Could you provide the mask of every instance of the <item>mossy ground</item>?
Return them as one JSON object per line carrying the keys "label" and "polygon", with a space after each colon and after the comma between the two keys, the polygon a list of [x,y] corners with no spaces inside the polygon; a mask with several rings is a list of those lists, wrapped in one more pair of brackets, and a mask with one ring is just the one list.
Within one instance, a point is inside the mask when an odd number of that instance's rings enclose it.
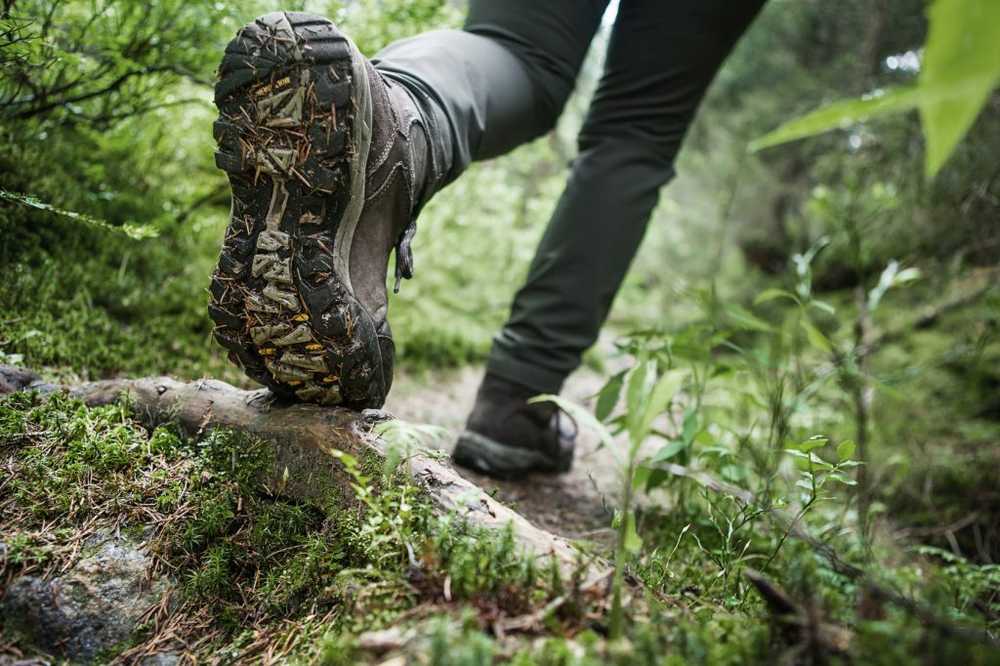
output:
{"label": "mossy ground", "polygon": [[[349,508],[334,500],[309,506],[270,494],[259,481],[271,455],[264,443],[232,432],[214,431],[195,439],[182,437],[169,425],[149,431],[134,419],[127,404],[89,409],[70,397],[17,394],[0,400],[0,455],[8,475],[0,493],[0,540],[8,546],[0,581],[27,573],[45,576],[80,556],[79,543],[94,529],[116,529],[142,536],[154,559],[153,572],[171,580],[171,600],[108,659],[140,656],[155,639],[188,651],[190,657],[238,662],[377,663],[382,656],[358,636],[393,626],[409,637],[397,647],[417,663],[467,665],[509,661],[516,664],[720,664],[765,663],[813,649],[819,661],[879,663],[988,663],[996,654],[885,604],[869,620],[858,616],[862,590],[803,544],[790,541],[778,554],[784,586],[824,622],[852,628],[853,638],[848,653],[840,658],[776,623],[738,569],[769,553],[779,537],[706,495],[666,513],[648,512],[642,519],[642,534],[653,547],[631,563],[630,570],[644,586],[629,610],[626,640],[607,641],[607,597],[520,556],[510,534],[471,533],[456,516],[435,516],[401,474],[347,460],[361,499]],[[996,628],[1000,572],[925,547],[914,554],[883,552],[880,558],[901,558],[889,582],[949,610],[946,619]]]}
{"label": "mossy ground", "polygon": [[[184,438],[168,425],[149,432],[132,418],[126,404],[91,409],[68,397],[18,394],[0,401],[0,450],[8,476],[0,497],[0,539],[7,547],[0,578],[5,584],[21,574],[47,576],[80,556],[80,543],[97,529],[134,531],[146,541],[154,561],[152,573],[167,576],[174,586],[171,608],[139,630],[126,654],[139,655],[147,642],[169,629],[185,644],[197,643],[195,655],[227,655],[236,660],[283,656],[314,660],[332,641],[350,645],[352,635],[388,626],[406,612],[415,617],[456,613],[465,608],[480,620],[526,613],[551,597],[552,575],[517,553],[511,534],[487,535],[470,532],[458,519],[434,516],[415,488],[394,473],[373,480],[351,463],[362,501],[346,507],[335,498],[310,506],[270,494],[259,481],[268,466],[268,449],[260,442],[232,432],[213,431],[198,439]],[[377,480],[379,492],[369,490]]]}

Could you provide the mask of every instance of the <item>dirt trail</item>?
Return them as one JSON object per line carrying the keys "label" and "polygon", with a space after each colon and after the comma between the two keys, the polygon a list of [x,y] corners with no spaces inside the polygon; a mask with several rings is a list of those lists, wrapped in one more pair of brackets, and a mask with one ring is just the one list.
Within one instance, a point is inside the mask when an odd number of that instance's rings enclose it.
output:
{"label": "dirt trail", "polygon": [[[569,538],[606,542],[610,539],[611,512],[620,482],[618,468],[612,452],[605,448],[598,448],[597,437],[582,431],[578,438],[575,463],[571,472],[560,476],[536,475],[520,481],[499,481],[459,468],[464,477],[490,491],[500,500],[520,512],[539,527]],[[459,370],[432,373],[417,377],[404,375],[397,377],[385,408],[397,417],[410,422],[433,424],[447,429],[450,437],[436,445],[450,451],[472,405],[483,372],[481,368],[464,368]],[[572,376],[563,390],[563,395],[577,402],[593,405],[588,399],[603,385],[603,378],[583,368]]]}

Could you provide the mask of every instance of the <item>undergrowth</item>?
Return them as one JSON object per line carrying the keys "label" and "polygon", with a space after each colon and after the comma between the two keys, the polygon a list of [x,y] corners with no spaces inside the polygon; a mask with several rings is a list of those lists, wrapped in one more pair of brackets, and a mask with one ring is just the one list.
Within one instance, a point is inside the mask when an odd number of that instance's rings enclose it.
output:
{"label": "undergrowth", "polygon": [[238,660],[258,656],[260,633],[286,638],[287,652],[310,653],[321,635],[354,634],[389,625],[402,613],[421,605],[442,612],[465,606],[479,617],[514,616],[546,601],[558,575],[521,556],[509,530],[495,535],[470,530],[457,516],[437,516],[401,471],[387,471],[382,478],[367,478],[356,461],[343,461],[356,482],[357,502],[345,502],[336,493],[323,502],[305,504],[271,493],[264,484],[272,457],[262,442],[230,431],[214,430],[196,438],[184,437],[170,424],[149,431],[133,419],[127,404],[90,408],[64,395],[15,394],[0,401],[0,452],[7,475],[0,497],[0,540],[6,545],[0,582],[24,575],[50,577],[80,555],[80,545],[96,531],[137,533],[150,548],[153,573],[170,576],[180,601],[170,616],[140,630],[127,654],[134,656],[167,625],[174,631],[208,626],[209,641],[201,641],[206,654],[222,650]]}
{"label": "undergrowth", "polygon": [[[764,521],[763,513],[688,487],[684,501],[669,512],[644,506],[637,515],[638,531],[649,547],[627,560],[627,575],[642,585],[626,597],[622,638],[610,641],[608,579],[593,586],[521,555],[510,531],[487,533],[470,529],[458,515],[435,513],[404,474],[405,455],[385,468],[337,454],[354,485],[353,502],[336,492],[321,502],[300,503],[269,490],[270,449],[261,441],[221,429],[187,438],[168,423],[150,431],[135,420],[127,403],[90,408],[65,395],[16,394],[0,399],[0,457],[8,475],[0,490],[0,539],[5,545],[2,584],[25,574],[51,580],[81,555],[81,545],[94,533],[121,533],[147,544],[151,557],[150,572],[171,581],[169,612],[154,614],[117,653],[118,659],[140,658],[149,646],[196,645],[193,655],[237,662],[274,660],[328,664],[379,663],[384,652],[371,647],[370,632],[384,629],[394,636],[389,649],[422,663],[463,666],[509,661],[521,665],[772,663],[782,657],[805,663],[846,663],[863,656],[865,663],[987,663],[995,655],[984,643],[959,640],[948,632],[976,617],[997,617],[1000,571],[927,546],[905,553],[882,547],[877,557],[899,561],[889,582],[906,593],[952,610],[937,624],[866,595],[865,588],[799,540],[787,540]],[[841,653],[773,615],[741,572],[747,566],[781,572],[780,583],[807,616],[849,638]],[[809,515],[812,526],[836,519],[832,505]],[[995,631],[995,619],[981,623],[984,631]],[[849,544],[852,536],[843,533],[834,543]],[[856,561],[860,555],[846,548],[846,556]]]}

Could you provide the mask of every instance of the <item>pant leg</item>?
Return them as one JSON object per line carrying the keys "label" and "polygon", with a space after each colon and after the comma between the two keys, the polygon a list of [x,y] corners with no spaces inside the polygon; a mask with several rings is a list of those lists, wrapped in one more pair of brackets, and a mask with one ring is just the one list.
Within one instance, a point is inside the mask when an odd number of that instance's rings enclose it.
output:
{"label": "pant leg", "polygon": [[498,156],[552,129],[575,83],[575,79],[609,0],[471,0],[467,21],[463,31],[446,30],[430,32],[391,44],[372,59],[378,71],[404,85],[420,106],[431,137],[432,162],[436,172],[437,189],[458,176],[472,160]]}
{"label": "pant leg", "polygon": [[579,151],[569,179],[531,265],[525,285],[517,293],[509,319],[495,339],[488,366],[490,372],[542,392],[557,392],[566,376],[579,366],[583,352],[593,344],[638,247],[662,186],[673,177],[673,162],[702,97],[726,56],[762,6],[765,0],[621,0],[607,55],[605,69],[579,137]]}

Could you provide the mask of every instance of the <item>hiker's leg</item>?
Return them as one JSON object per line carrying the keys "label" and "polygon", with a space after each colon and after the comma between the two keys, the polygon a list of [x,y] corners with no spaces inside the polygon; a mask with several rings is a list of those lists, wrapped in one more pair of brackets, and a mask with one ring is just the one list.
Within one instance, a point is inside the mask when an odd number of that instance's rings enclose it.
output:
{"label": "hiker's leg", "polygon": [[420,106],[430,130],[434,164],[440,186],[456,178],[472,160],[497,156],[552,129],[575,83],[577,73],[609,0],[472,0],[464,30],[433,31],[389,45],[372,60],[380,72],[406,86]]}
{"label": "hiker's leg", "polygon": [[579,365],[582,353],[594,343],[615,295],[639,245],[662,186],[674,175],[673,162],[699,103],[721,63],[762,6],[765,0],[621,0],[602,78],[579,137],[579,150],[567,185],[537,251],[526,282],[516,296],[508,322],[495,339],[488,367],[490,373],[542,392],[557,392],[566,376]]}

